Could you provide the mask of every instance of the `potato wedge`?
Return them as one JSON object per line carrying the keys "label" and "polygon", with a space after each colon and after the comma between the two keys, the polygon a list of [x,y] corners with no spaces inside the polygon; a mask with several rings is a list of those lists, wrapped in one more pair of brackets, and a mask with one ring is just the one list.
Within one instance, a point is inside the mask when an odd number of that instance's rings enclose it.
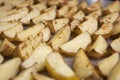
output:
{"label": "potato wedge", "polygon": [[96,37],[100,35],[101,35],[106,39],[108,39],[110,37],[113,27],[112,23],[107,22],[109,23],[104,23],[94,34],[93,36]]}
{"label": "potato wedge", "polygon": [[28,68],[32,66],[35,66],[37,71],[42,71],[45,67],[45,62],[47,55],[51,53],[52,51],[52,49],[44,43],[41,44],[34,50],[32,54],[27,60],[23,61],[22,66],[22,67],[27,69]]}
{"label": "potato wedge", "polygon": [[47,0],[47,4],[50,6],[52,6],[56,5],[60,7],[61,6],[67,3],[69,1],[67,0]]}
{"label": "potato wedge", "polygon": [[120,61],[119,61],[112,70],[109,75],[107,80],[119,80],[120,78]]}
{"label": "potato wedge", "polygon": [[120,2],[119,1],[115,1],[113,2],[103,9],[103,13],[106,14],[114,13],[115,12],[119,12],[120,10]]}
{"label": "potato wedge", "polygon": [[111,48],[115,51],[118,52],[120,52],[120,37],[117,38],[110,43]]}
{"label": "potato wedge", "polygon": [[15,41],[15,37],[17,34],[18,33],[22,31],[23,31],[23,25],[21,23],[17,23],[19,24],[15,25],[12,27],[8,29],[3,31],[1,35],[2,35],[2,37],[6,38],[10,41]]}
{"label": "potato wedge", "polygon": [[0,80],[10,80],[11,78],[15,77],[19,70],[19,65],[20,67],[21,62],[20,58],[14,58],[12,59],[11,59],[2,64],[0,64]]}
{"label": "potato wedge", "polygon": [[[79,80],[75,73],[74,73],[70,67],[68,67],[68,66],[64,61],[61,55],[59,54],[61,53],[55,52],[52,53],[47,56],[46,63],[46,67],[51,76],[53,76],[55,79],[60,80]],[[67,75],[66,73],[67,71]]]}
{"label": "potato wedge", "polygon": [[36,80],[56,80],[54,79],[49,77],[38,73],[34,73],[32,74],[35,79]]}
{"label": "potato wedge", "polygon": [[[68,6],[71,7],[77,6],[79,4],[79,0],[68,0],[66,1]],[[65,1],[66,0],[64,0],[64,1]]]}
{"label": "potato wedge", "polygon": [[77,54],[74,61],[73,67],[76,73],[81,80],[83,79],[84,80],[85,79],[86,80],[86,78],[88,78],[87,80],[89,80],[89,76],[90,78],[91,76],[91,80],[100,80],[100,77],[95,70],[95,69],[89,60],[87,56],[83,50],[81,49],[80,49]]}
{"label": "potato wedge", "polygon": [[[86,32],[85,32],[83,33],[82,33],[77,36],[71,40],[67,42],[60,47],[60,52],[62,53],[66,53],[64,54],[72,56],[76,55],[77,52],[80,48],[85,49],[86,49],[89,44],[91,43],[91,39],[90,35]],[[74,45],[74,46],[73,47],[73,45]]]}
{"label": "potato wedge", "polygon": [[6,39],[5,38],[2,42],[1,46],[0,47],[0,53],[2,53],[2,55],[7,56],[11,56],[12,55],[14,50],[15,50],[16,46],[8,40]]}
{"label": "potato wedge", "polygon": [[43,37],[41,33],[38,33],[40,34],[36,34],[38,35],[33,38],[26,41],[25,41],[17,46],[14,52],[13,56],[18,56],[23,60],[24,60],[28,59],[31,55],[33,51],[37,46],[41,44]]}
{"label": "potato wedge", "polygon": [[0,64],[3,62],[4,58],[0,53]]}
{"label": "potato wedge", "polygon": [[88,51],[88,55],[89,55],[94,58],[98,58],[102,57],[106,55],[108,45],[104,37],[100,35],[99,35],[93,44]]}
{"label": "potato wedge", "polygon": [[5,5],[9,5],[10,4],[14,6],[15,6],[24,2],[26,0],[16,0],[8,1],[10,0],[5,0],[3,1]]}
{"label": "potato wedge", "polygon": [[73,19],[73,22],[72,20],[70,24],[71,30],[72,31],[74,31],[74,27],[75,29],[80,23],[81,22],[77,19]]}
{"label": "potato wedge", "polygon": [[32,73],[36,72],[36,69],[33,67],[31,67],[25,70],[20,72],[17,76],[12,79],[13,80],[34,80],[34,76],[33,78]]}
{"label": "potato wedge", "polygon": [[80,10],[75,14],[73,16],[74,19],[79,19],[77,20],[83,21],[83,20],[85,16],[84,12]]}
{"label": "potato wedge", "polygon": [[117,63],[119,60],[119,53],[113,53],[112,55],[108,57],[103,59],[97,64],[97,68],[98,68],[101,74],[107,77],[108,77],[110,73],[113,68]]}
{"label": "potato wedge", "polygon": [[51,31],[53,33],[57,32],[59,30],[67,24],[69,23],[69,19],[67,18],[60,18],[58,19],[52,20],[52,24],[50,25],[48,24]]}
{"label": "potato wedge", "polygon": [[32,19],[33,23],[37,24],[41,21],[45,21],[43,20],[47,21],[55,19],[56,15],[56,6],[53,6],[51,7],[47,9],[46,9],[44,13]]}
{"label": "potato wedge", "polygon": [[83,0],[78,6],[79,9],[84,11],[88,6],[87,2],[85,1],[87,0]]}
{"label": "potato wedge", "polygon": [[69,40],[71,32],[70,27],[69,25],[66,25],[58,31],[51,39],[48,43],[55,51],[58,51],[60,46],[61,46]]}
{"label": "potato wedge", "polygon": [[92,17],[82,23],[80,25],[79,23],[79,27],[78,25],[74,30],[75,33],[80,34],[83,32],[88,32],[91,36],[98,28],[98,21],[94,18]]}
{"label": "potato wedge", "polygon": [[24,24],[30,24],[30,21],[35,17],[39,16],[40,14],[39,10],[38,9],[34,9],[27,14],[27,15],[22,18],[21,18],[20,22],[22,22]]}
{"label": "potato wedge", "polygon": [[114,13],[109,14],[101,18],[100,19],[100,23],[106,23],[111,22],[109,23],[114,23],[117,18],[118,18],[119,14],[118,12],[114,12]]}
{"label": "potato wedge", "polygon": [[23,7],[25,8],[22,8],[13,12],[10,14],[8,14],[4,17],[0,19],[0,22],[11,22],[9,21],[13,22],[17,21],[21,18],[25,16],[28,12],[28,8],[27,7]]}
{"label": "potato wedge", "polygon": [[15,38],[16,38],[16,40],[21,42],[26,40],[32,37],[34,37],[41,31],[45,28],[44,24],[42,23],[38,23],[40,24],[37,24],[21,32],[17,34]]}

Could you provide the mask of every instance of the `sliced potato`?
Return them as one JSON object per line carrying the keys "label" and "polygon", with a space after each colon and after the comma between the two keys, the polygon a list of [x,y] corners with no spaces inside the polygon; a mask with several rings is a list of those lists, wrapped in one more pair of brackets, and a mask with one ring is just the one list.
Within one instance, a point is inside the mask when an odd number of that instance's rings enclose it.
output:
{"label": "sliced potato", "polygon": [[47,0],[47,4],[50,6],[57,5],[57,6],[61,6],[67,3],[69,1],[67,0]]}
{"label": "sliced potato", "polygon": [[33,78],[32,73],[36,72],[35,68],[33,67],[31,67],[25,70],[20,72],[17,76],[12,79],[13,80],[34,80],[34,76]]}
{"label": "sliced potato", "polygon": [[0,53],[0,64],[3,62],[4,58]]}
{"label": "sliced potato", "polygon": [[28,8],[27,7],[23,7],[25,8],[22,8],[11,13],[6,15],[6,16],[0,19],[0,22],[8,22],[12,21],[13,22],[17,21],[21,18],[25,16],[28,12]]}
{"label": "sliced potato", "polygon": [[22,22],[24,24],[30,24],[30,20],[34,18],[35,17],[39,16],[40,14],[39,10],[38,9],[34,9],[27,14],[27,15],[22,18],[21,18],[20,22]]}
{"label": "sliced potato", "polygon": [[119,80],[120,78],[120,61],[119,61],[112,70],[109,75],[107,80]]}
{"label": "sliced potato", "polygon": [[45,26],[43,25],[45,24],[40,23],[38,24],[37,24],[21,32],[17,34],[15,38],[16,38],[16,40],[21,42],[26,40],[32,37],[35,37],[39,32],[43,30]]}
{"label": "sliced potato", "polygon": [[30,57],[22,63],[22,67],[27,69],[28,68],[32,66],[35,66],[37,70],[38,71],[42,71],[45,67],[45,62],[47,55],[51,53],[52,51],[52,49],[44,43],[41,44],[35,49]]}
{"label": "sliced potato", "polygon": [[94,18],[92,17],[82,23],[80,24],[79,25],[79,26],[74,29],[74,32],[78,34],[82,33],[83,32],[88,32],[91,36],[98,28],[98,21]]}
{"label": "sliced potato", "polygon": [[56,80],[54,79],[49,77],[38,73],[34,73],[32,74],[35,79],[36,80]]}
{"label": "sliced potato", "polygon": [[[82,79],[89,80],[89,77],[91,77],[91,79],[90,80],[100,80],[100,77],[95,70],[95,69],[89,60],[87,56],[83,50],[81,48],[80,51],[79,50],[75,58],[75,60],[73,66],[74,69],[79,78],[82,80]],[[88,79],[86,79],[87,77]]]}
{"label": "sliced potato", "polygon": [[111,22],[109,23],[114,23],[117,18],[118,18],[119,14],[118,12],[114,12],[114,13],[109,14],[101,18],[100,19],[100,23],[106,23]]}
{"label": "sliced potato", "polygon": [[[71,7],[77,6],[79,4],[79,0],[68,0],[67,3],[68,6]],[[66,0],[64,0],[64,1],[65,1]]]}
{"label": "sliced potato", "polygon": [[41,21],[45,21],[43,20],[47,21],[55,19],[56,15],[56,6],[53,6],[51,7],[47,9],[46,9],[44,13],[32,19],[33,23],[37,24],[38,23]]}
{"label": "sliced potato", "polygon": [[12,43],[6,39],[5,38],[2,42],[1,46],[0,47],[0,53],[1,51],[2,55],[7,56],[11,56],[12,55],[14,50],[15,50],[16,46]]}
{"label": "sliced potato", "polygon": [[83,19],[85,16],[84,12],[80,10],[81,11],[79,11],[75,14],[73,16],[74,19],[79,19],[77,20],[83,21]]}
{"label": "sliced potato", "polygon": [[66,25],[58,31],[51,39],[48,43],[55,51],[58,51],[60,46],[67,42],[69,40],[71,32],[70,27],[71,26]]}
{"label": "sliced potato", "polygon": [[108,45],[104,37],[100,35],[99,35],[93,44],[90,48],[88,52],[88,56],[89,55],[94,58],[99,58],[103,56],[105,56],[105,53],[106,55]]}
{"label": "sliced potato", "polygon": [[22,31],[23,31],[23,27],[21,23],[20,23],[16,25],[15,25],[12,27],[8,29],[3,31],[2,33],[2,37],[6,38],[11,41],[15,41],[15,37],[17,34],[18,33]]}
{"label": "sliced potato", "polygon": [[120,2],[119,1],[115,1],[113,2],[103,9],[103,13],[106,14],[112,13],[115,12],[119,12],[120,10]]}
{"label": "sliced potato", "polygon": [[74,53],[78,53],[77,52],[80,48],[85,49],[86,49],[89,44],[91,43],[91,39],[90,35],[86,32],[82,33],[77,36],[71,40],[67,42],[60,47],[60,50],[61,52],[66,54],[67,55],[77,55]]}
{"label": "sliced potato", "polygon": [[[59,54],[61,53],[56,52],[54,52],[52,53],[47,56],[46,63],[46,67],[50,75],[54,77],[55,79],[60,80],[79,80],[75,73],[74,73],[70,67],[68,67],[68,66],[64,61],[61,55]],[[67,75],[66,73],[67,71]]]}
{"label": "sliced potato", "polygon": [[120,37],[118,38],[117,38],[110,43],[110,45],[114,51],[119,52],[120,52]]}
{"label": "sliced potato", "polygon": [[71,29],[71,31],[74,31],[74,27],[75,29],[80,23],[81,22],[77,19],[73,19],[75,20],[71,21],[70,25]]}
{"label": "sliced potato", "polygon": [[107,77],[108,77],[110,73],[113,68],[117,63],[119,60],[119,53],[113,53],[112,55],[106,58],[105,58],[98,63],[97,66],[102,75],[106,76]]}
{"label": "sliced potato", "polygon": [[85,10],[88,6],[87,2],[85,1],[87,0],[83,0],[79,5],[80,6],[78,6],[80,10]]}
{"label": "sliced potato", "polygon": [[0,64],[0,80],[10,80],[11,78],[15,77],[19,70],[19,65],[20,67],[21,62],[20,58],[14,58],[12,59],[11,59],[2,64]]}
{"label": "sliced potato", "polygon": [[112,23],[104,23],[94,34],[95,37],[101,35],[105,38],[108,39],[110,37],[113,27]]}

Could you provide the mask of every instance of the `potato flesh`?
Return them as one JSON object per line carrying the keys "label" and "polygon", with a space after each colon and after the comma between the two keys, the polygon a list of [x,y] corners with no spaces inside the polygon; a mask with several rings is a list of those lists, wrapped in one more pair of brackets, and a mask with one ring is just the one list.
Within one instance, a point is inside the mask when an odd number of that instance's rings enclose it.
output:
{"label": "potato flesh", "polygon": [[3,62],[4,58],[0,53],[0,64]]}

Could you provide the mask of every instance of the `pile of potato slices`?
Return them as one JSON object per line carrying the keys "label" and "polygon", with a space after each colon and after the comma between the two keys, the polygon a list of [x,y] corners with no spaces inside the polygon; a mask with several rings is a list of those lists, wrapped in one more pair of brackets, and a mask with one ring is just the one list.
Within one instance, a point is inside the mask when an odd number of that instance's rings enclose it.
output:
{"label": "pile of potato slices", "polygon": [[102,2],[99,0],[90,5],[89,6],[86,0],[79,2],[79,0],[0,0],[0,80],[120,80],[120,56],[119,58],[120,50],[120,1],[118,0],[111,3],[103,8]]}

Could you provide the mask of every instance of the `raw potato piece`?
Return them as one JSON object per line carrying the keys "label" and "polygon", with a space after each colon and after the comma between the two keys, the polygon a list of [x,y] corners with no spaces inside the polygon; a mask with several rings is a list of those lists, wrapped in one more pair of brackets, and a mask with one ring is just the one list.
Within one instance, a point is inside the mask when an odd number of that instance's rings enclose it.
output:
{"label": "raw potato piece", "polygon": [[20,58],[14,58],[10,60],[9,60],[2,64],[0,64],[0,80],[9,80],[14,77],[16,77],[14,76],[18,73],[20,64],[21,64],[21,62]]}
{"label": "raw potato piece", "polygon": [[110,45],[111,45],[112,49],[117,52],[120,52],[120,37],[112,41]]}
{"label": "raw potato piece", "polygon": [[25,8],[22,8],[13,12],[10,14],[8,14],[4,17],[0,19],[0,22],[7,22],[12,21],[13,22],[17,21],[21,18],[25,16],[28,12],[28,8],[27,7],[23,7]]}
{"label": "raw potato piece", "polygon": [[58,51],[60,46],[61,46],[69,40],[71,32],[70,27],[71,26],[66,25],[58,31],[51,39],[48,43],[55,51]]}
{"label": "raw potato piece", "polygon": [[37,24],[21,32],[16,35],[16,40],[21,42],[26,40],[32,37],[35,37],[39,32],[43,30],[45,26],[43,25],[45,24],[40,23],[38,24]]}
{"label": "raw potato piece", "polygon": [[60,19],[56,19],[52,21],[52,25],[48,27],[50,28],[52,33],[54,33],[61,29],[63,27],[67,24],[68,24],[69,20],[68,18],[58,18]]}
{"label": "raw potato piece", "polygon": [[11,41],[15,41],[15,38],[16,34],[22,31],[23,31],[23,27],[21,23],[20,23],[16,25],[15,25],[12,27],[2,32],[2,36],[5,38],[6,38]]}
{"label": "raw potato piece", "polygon": [[21,18],[20,22],[22,22],[24,24],[30,24],[30,21],[31,19],[40,15],[40,11],[37,9],[33,9],[32,11],[27,14],[27,15],[22,18]]}
{"label": "raw potato piece", "polygon": [[87,0],[83,0],[79,5],[80,6],[78,6],[80,10],[85,10],[88,6],[87,2],[85,1]]}
{"label": "raw potato piece", "polygon": [[119,60],[119,53],[113,53],[111,56],[104,59],[100,61],[97,65],[98,68],[101,74],[107,77],[108,77],[110,73],[113,68],[117,63]]}
{"label": "raw potato piece", "polygon": [[98,28],[98,21],[94,18],[92,17],[82,23],[80,24],[79,25],[79,26],[75,28],[74,32],[79,34],[83,32],[88,32],[91,36]]}
{"label": "raw potato piece", "polygon": [[56,15],[56,6],[53,6],[51,7],[47,9],[46,9],[44,13],[32,19],[33,23],[37,24],[41,21],[45,21],[43,20],[47,21],[55,19]]}
{"label": "raw potato piece", "polygon": [[3,62],[4,58],[0,53],[0,64]]}
{"label": "raw potato piece", "polygon": [[34,80],[34,76],[33,78],[32,73],[36,72],[35,68],[34,67],[30,67],[30,68],[25,69],[27,70],[21,71],[21,73],[11,80]]}
{"label": "raw potato piece", "polygon": [[74,31],[74,28],[78,26],[80,23],[81,22],[77,19],[75,19],[70,23],[71,31]]}
{"label": "raw potato piece", "polygon": [[0,7],[0,12],[3,11],[7,11],[13,8],[13,6],[11,5],[5,5]]}
{"label": "raw potato piece", "polygon": [[54,79],[41,74],[35,73],[32,74],[35,79],[36,80],[56,80]]}
{"label": "raw potato piece", "polygon": [[103,13],[106,14],[112,13],[115,12],[119,12],[120,10],[120,4],[119,0],[117,1],[115,1],[113,2],[103,9]]}
{"label": "raw potato piece", "polygon": [[83,19],[85,16],[84,12],[80,10],[81,11],[79,11],[75,14],[73,16],[74,19],[79,19],[77,20],[83,21]]}
{"label": "raw potato piece", "polygon": [[90,35],[86,32],[82,33],[77,36],[68,42],[67,42],[60,47],[60,50],[61,52],[66,54],[67,55],[71,55],[72,56],[77,55],[74,53],[78,53],[77,52],[80,48],[85,49],[86,49],[89,44],[91,43],[91,39]]}
{"label": "raw potato piece", "polygon": [[15,50],[16,46],[12,43],[6,39],[4,39],[1,44],[0,49],[0,53],[2,53],[2,55],[7,56],[11,56],[12,55],[14,50]]}
{"label": "raw potato piece", "polygon": [[88,79],[87,80],[88,80],[89,80],[89,79],[90,76],[90,79],[91,80],[100,80],[100,77],[95,70],[95,69],[91,63],[90,62],[87,56],[83,50],[81,48],[80,51],[79,50],[75,58],[75,60],[73,66],[74,69],[79,78],[81,78],[81,80],[84,79],[86,80],[86,79],[87,77]]}
{"label": "raw potato piece", "polygon": [[112,23],[105,23],[94,33],[94,37],[98,37],[96,36],[101,35],[105,38],[108,39],[110,37],[113,27]]}
{"label": "raw potato piece", "polygon": [[27,60],[23,61],[22,66],[22,67],[27,69],[28,68],[32,66],[35,66],[37,70],[38,71],[42,71],[45,67],[45,62],[47,55],[51,53],[52,51],[52,49],[44,43],[41,44],[34,50],[32,54]]}
{"label": "raw potato piece", "polygon": [[[77,6],[79,4],[79,0],[68,0],[67,3],[68,6],[71,7]],[[66,0],[64,0],[64,1],[65,1]]]}
{"label": "raw potato piece", "polygon": [[119,61],[112,70],[109,75],[107,80],[119,80],[120,78],[120,61]]}
{"label": "raw potato piece", "polygon": [[111,22],[109,23],[114,23],[117,18],[118,18],[119,14],[118,12],[114,12],[116,13],[112,13],[105,16],[101,18],[100,19],[100,23],[106,23]]}
{"label": "raw potato piece", "polygon": [[96,40],[95,40],[93,44],[90,48],[88,52],[88,56],[89,54],[90,56],[95,58],[99,58],[103,56],[105,56],[105,53],[106,55],[108,45],[106,41],[103,36],[99,35]]}
{"label": "raw potato piece", "polygon": [[76,75],[72,70],[64,61],[61,55],[59,54],[61,53],[55,52],[52,53],[47,56],[46,63],[46,67],[50,75],[54,77],[55,79],[60,80],[79,80],[77,76]]}

